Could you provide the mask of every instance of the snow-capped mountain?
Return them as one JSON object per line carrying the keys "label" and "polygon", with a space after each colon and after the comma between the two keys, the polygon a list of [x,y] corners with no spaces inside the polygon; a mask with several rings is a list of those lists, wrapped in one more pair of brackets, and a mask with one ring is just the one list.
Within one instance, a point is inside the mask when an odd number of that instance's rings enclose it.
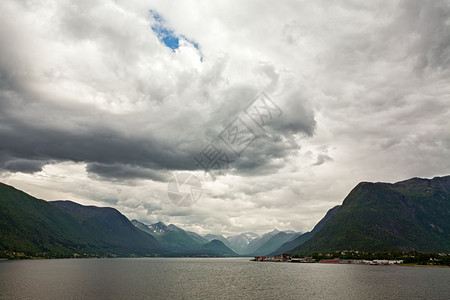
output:
{"label": "snow-capped mountain", "polygon": [[176,232],[182,230],[182,229],[172,224],[167,225],[163,222],[159,222],[149,225],[147,225],[143,223],[136,220],[132,220],[133,225],[146,232],[152,234],[160,235],[169,232]]}
{"label": "snow-capped mountain", "polygon": [[247,255],[251,256],[267,254],[276,250],[284,243],[296,237],[299,233],[291,230],[281,231],[276,229],[261,235],[251,232],[243,233],[227,237],[217,234],[208,234],[202,236],[194,232],[186,231],[179,227],[173,224],[166,225],[164,222],[159,222],[149,225],[143,223],[132,219],[132,223],[139,229],[152,235],[166,247],[171,247],[171,250],[175,250],[179,251],[194,248],[199,244],[203,244],[209,241],[217,240],[230,249],[240,255]]}
{"label": "snow-capped mountain", "polygon": [[233,250],[238,253],[242,253],[243,251],[248,245],[254,239],[259,237],[259,235],[255,233],[251,232],[247,232],[245,233],[240,233],[242,234],[227,237],[227,239],[230,243],[232,247]]}

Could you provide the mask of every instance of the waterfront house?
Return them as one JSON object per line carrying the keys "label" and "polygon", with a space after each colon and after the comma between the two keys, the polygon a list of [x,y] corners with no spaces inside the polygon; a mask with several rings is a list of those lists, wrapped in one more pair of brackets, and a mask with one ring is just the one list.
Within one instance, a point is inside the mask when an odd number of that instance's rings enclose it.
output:
{"label": "waterfront house", "polygon": [[292,260],[292,256],[286,253],[285,253],[281,255],[280,260],[283,261],[290,261]]}

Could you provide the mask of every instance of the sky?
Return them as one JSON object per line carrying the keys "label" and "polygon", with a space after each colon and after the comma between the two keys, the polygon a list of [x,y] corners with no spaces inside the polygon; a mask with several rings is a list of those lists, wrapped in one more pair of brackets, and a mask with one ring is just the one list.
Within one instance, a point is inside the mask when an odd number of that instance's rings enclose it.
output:
{"label": "sky", "polygon": [[[353,187],[361,181],[394,182],[414,177],[430,178],[450,174],[450,3],[446,1],[355,1],[229,1],[129,1],[7,0],[0,4],[0,181],[45,200],[70,200],[89,205],[114,207],[130,218],[149,223],[161,221],[201,233],[218,233],[229,235],[252,231],[260,234],[274,229],[308,231],[335,205],[340,204]],[[170,184],[180,174],[188,173],[201,182],[201,196],[190,206],[175,205],[169,196]],[[208,173],[199,162],[208,148],[220,151],[222,165]],[[228,144],[232,129],[246,133],[237,150]]]}

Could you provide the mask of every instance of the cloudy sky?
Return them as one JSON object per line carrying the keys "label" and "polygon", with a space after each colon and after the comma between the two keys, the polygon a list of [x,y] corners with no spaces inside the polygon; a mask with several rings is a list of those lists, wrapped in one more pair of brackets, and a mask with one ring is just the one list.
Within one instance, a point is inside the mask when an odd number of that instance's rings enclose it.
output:
{"label": "cloudy sky", "polygon": [[[136,218],[147,223],[162,221],[202,233],[233,234],[248,231],[261,233],[274,229],[310,230],[329,208],[341,202],[359,181],[398,181],[412,177],[431,177],[450,174],[450,3],[446,1],[271,1],[129,1],[7,0],[0,4],[0,180],[45,200],[68,199],[84,204],[115,207],[131,219]],[[192,207],[178,207],[168,198],[168,184],[173,175],[188,171],[201,180],[202,196]],[[257,137],[237,156],[219,137],[239,119]],[[208,145],[213,145],[229,157],[228,169],[219,169],[208,175],[196,161]],[[257,127],[244,111],[265,92],[273,114],[265,127]]]}

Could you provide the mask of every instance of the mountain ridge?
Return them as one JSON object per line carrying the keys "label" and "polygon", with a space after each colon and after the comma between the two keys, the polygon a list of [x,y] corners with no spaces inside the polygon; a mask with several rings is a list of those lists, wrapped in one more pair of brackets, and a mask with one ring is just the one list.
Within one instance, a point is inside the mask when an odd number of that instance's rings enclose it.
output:
{"label": "mountain ridge", "polygon": [[[135,255],[150,256],[162,254],[162,248],[155,240],[140,233],[121,213],[111,208],[99,211],[112,215],[111,222],[118,225],[118,236],[112,237],[104,235],[108,230],[108,222],[91,223],[90,215],[98,213],[97,208],[87,207],[85,211],[89,211],[84,218],[78,218],[77,213],[72,214],[57,204],[48,202],[44,200],[35,198],[11,186],[0,183],[0,242],[0,255],[7,255],[18,252],[30,256],[70,257],[77,254],[81,255],[96,256],[112,255],[125,256]],[[63,205],[76,206],[74,202],[68,202],[63,201]],[[98,228],[93,231],[94,225]],[[126,232],[126,236],[120,234]]]}
{"label": "mountain ridge", "polygon": [[330,209],[311,231],[302,234],[292,231],[280,231],[276,229],[261,235],[249,232],[227,237],[220,235],[209,234],[202,236],[194,232],[187,231],[173,224],[166,225],[163,221],[148,225],[135,220],[131,221],[114,208],[106,207],[86,206],[70,201],[47,201],[36,198],[10,186],[0,182],[0,254],[22,252],[27,255],[61,257],[66,257],[81,253],[88,256],[154,256],[158,255],[171,256],[196,256],[277,255],[288,252],[293,254],[345,250],[378,251],[405,250],[405,251],[450,252],[450,175],[429,179],[416,177],[392,183],[378,182],[360,182],[350,191],[341,204]]}
{"label": "mountain ridge", "polygon": [[273,256],[282,254],[290,251],[298,247],[313,237],[316,233],[320,231],[333,214],[336,213],[340,206],[341,205],[336,205],[327,211],[325,215],[314,227],[312,231],[302,234],[298,236],[292,240],[288,241],[282,245],[275,251],[269,254],[269,256]]}
{"label": "mountain ridge", "polygon": [[450,252],[450,176],[428,178],[413,178],[393,183],[376,182],[378,183],[362,182],[355,186],[344,200],[339,210],[315,236],[298,247],[292,250],[291,253],[305,253],[347,250],[370,251],[391,251],[395,250],[427,252]]}
{"label": "mountain ridge", "polygon": [[132,224],[137,228],[156,239],[163,247],[166,250],[173,253],[173,256],[177,254],[182,256],[187,255],[198,255],[203,256],[207,255],[218,256],[238,256],[233,250],[229,248],[221,241],[215,239],[209,240],[193,232],[187,231],[173,224],[166,225],[162,222],[158,222],[153,224],[148,225],[137,220],[131,220]]}

